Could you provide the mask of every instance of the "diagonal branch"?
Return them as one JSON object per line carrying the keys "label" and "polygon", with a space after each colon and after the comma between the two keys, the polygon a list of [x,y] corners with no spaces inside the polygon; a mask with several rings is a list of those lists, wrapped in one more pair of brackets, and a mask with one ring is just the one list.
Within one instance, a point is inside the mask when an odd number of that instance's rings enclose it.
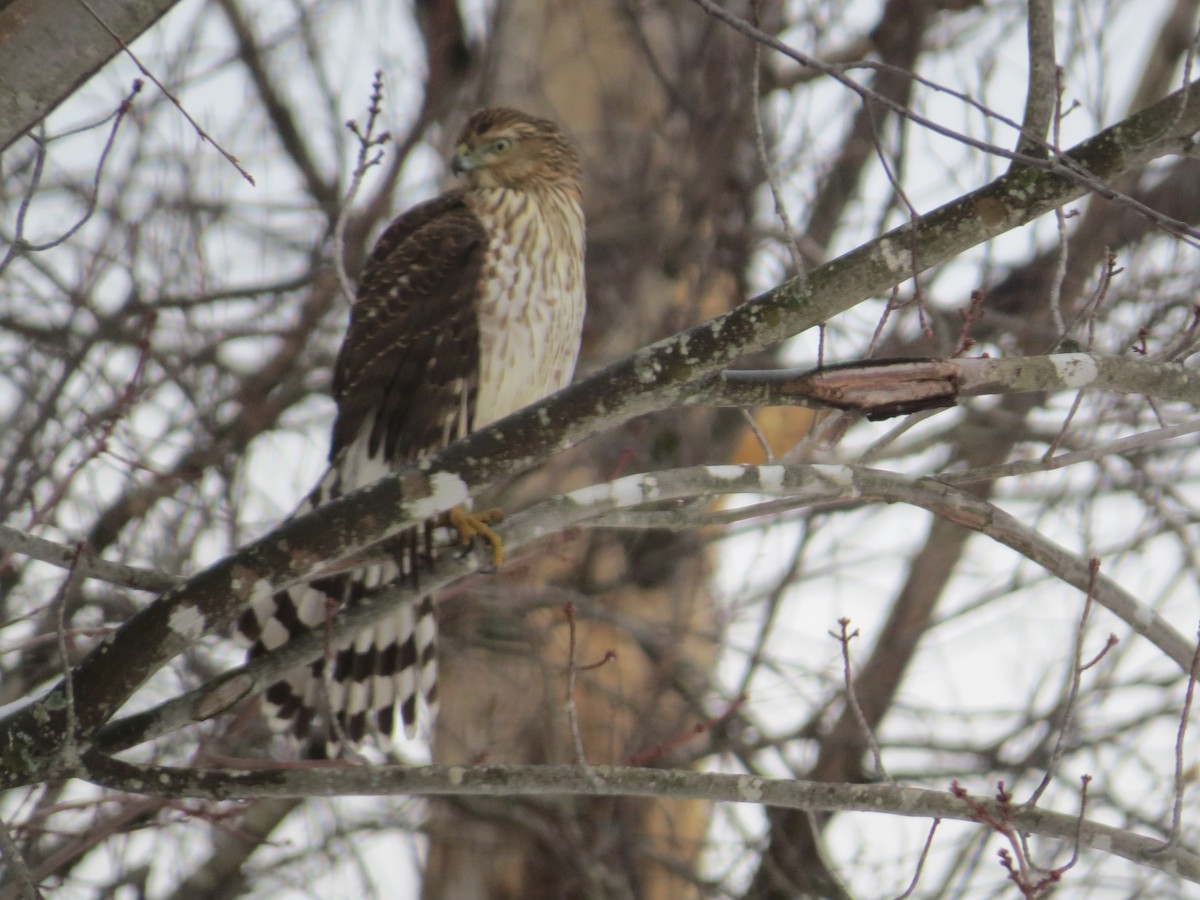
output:
{"label": "diagonal branch", "polygon": [[[1194,85],[1077,145],[1048,169],[1016,171],[809,272],[803,282],[789,281],[719,317],[643,349],[559,393],[453,445],[417,467],[409,467],[284,525],[203,571],[135,615],[113,638],[92,651],[72,674],[78,732],[73,738],[80,748],[151,675],[203,635],[231,621],[254,594],[284,589],[464,500],[492,481],[637,416],[684,402],[690,384],[717,372],[743,355],[765,349],[974,246],[1021,225],[1086,192],[1074,172],[1087,171],[1089,181],[1105,181],[1163,155],[1187,151],[1193,133],[1200,128],[1200,85]],[[42,778],[62,764],[68,687],[62,682],[44,697],[0,723],[0,768],[11,785]]]}
{"label": "diagonal branch", "polygon": [[[756,466],[697,466],[630,476],[607,483],[592,485],[542,502],[513,516],[497,529],[510,552],[519,551],[549,534],[584,525],[637,527],[639,515],[646,515],[653,527],[664,527],[664,518],[674,516],[674,527],[694,527],[686,513],[630,513],[649,502],[657,508],[672,501],[708,500],[717,495],[748,494],[787,499],[790,507],[849,502],[907,503],[930,511],[947,522],[982,533],[1039,564],[1062,581],[1083,590],[1176,662],[1185,672],[1190,670],[1196,647],[1153,610],[1108,577],[1091,571],[1090,561],[1072,553],[990,502],[933,479],[917,479],[865,467],[832,465]],[[394,584],[369,594],[351,608],[341,611],[329,629],[294,636],[287,643],[183,695],[151,709],[111,723],[97,734],[95,744],[106,752],[116,752],[222,713],[248,696],[261,691],[291,669],[321,656],[329,641],[341,641],[390,613],[401,600],[413,600],[418,592],[404,584]],[[443,552],[435,562],[431,575],[424,581],[421,593],[435,591],[478,571],[477,560]],[[742,513],[750,517],[757,511],[751,506]]]}

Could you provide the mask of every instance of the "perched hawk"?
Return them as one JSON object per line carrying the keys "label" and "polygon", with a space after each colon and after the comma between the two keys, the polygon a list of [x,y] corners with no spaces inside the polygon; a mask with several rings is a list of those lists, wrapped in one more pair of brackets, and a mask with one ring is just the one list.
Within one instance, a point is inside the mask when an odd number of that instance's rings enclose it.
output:
{"label": "perched hawk", "polygon": [[[332,434],[329,471],[298,510],[300,514],[376,479],[565,386],[577,360],[584,309],[584,230],[578,153],[553,122],[506,108],[491,108],[471,116],[458,142],[451,169],[465,176],[466,186],[411,208],[388,226],[368,258],[332,379],[337,415]],[[392,733],[397,704],[408,736],[416,731],[418,693],[432,716],[436,710],[436,625],[432,597],[423,597],[334,648],[331,667],[322,659],[293,672],[265,692],[274,717],[300,739],[308,739],[310,755],[329,755],[342,740],[358,743],[372,728],[384,737]],[[330,577],[253,604],[238,622],[253,658],[310,629],[323,627],[331,610],[403,575],[414,579],[431,550],[431,522],[388,545],[396,561]]]}

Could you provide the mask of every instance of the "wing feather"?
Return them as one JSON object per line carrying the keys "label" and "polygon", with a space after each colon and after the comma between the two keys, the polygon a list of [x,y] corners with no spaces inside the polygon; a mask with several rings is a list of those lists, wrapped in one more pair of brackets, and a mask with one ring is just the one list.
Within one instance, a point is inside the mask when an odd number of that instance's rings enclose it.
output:
{"label": "wing feather", "polygon": [[371,424],[367,454],[374,458],[381,450],[388,463],[409,462],[443,445],[446,434],[468,430],[464,422],[447,429],[447,417],[457,417],[471,408],[479,371],[479,332],[476,305],[487,241],[486,230],[459,193],[450,193],[413,208],[395,221],[381,237],[366,264],[347,334],[335,364],[333,390],[339,408],[330,451],[331,461],[356,440],[368,420]]}

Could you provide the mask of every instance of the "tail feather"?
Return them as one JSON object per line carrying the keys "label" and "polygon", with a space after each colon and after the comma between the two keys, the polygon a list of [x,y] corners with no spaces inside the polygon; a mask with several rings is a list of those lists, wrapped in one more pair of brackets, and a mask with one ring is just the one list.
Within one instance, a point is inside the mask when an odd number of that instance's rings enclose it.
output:
{"label": "tail feather", "polygon": [[[418,708],[423,702],[431,722],[436,713],[436,623],[432,598],[422,598],[416,603],[405,602],[393,613],[335,646],[329,666],[323,658],[296,669],[267,689],[264,696],[273,727],[290,732],[299,740],[315,739],[318,719],[329,723],[330,715],[338,724],[324,739],[329,747],[325,755],[334,756],[342,739],[356,745],[373,729],[385,741],[394,731],[396,705],[407,737],[414,738],[419,723]],[[240,632],[248,639],[253,638],[248,658],[254,658],[281,645],[308,628],[287,627],[274,613],[281,612],[286,620],[300,621],[290,595],[280,594],[281,604],[274,610],[259,604],[243,616]],[[324,594],[319,602],[301,603],[298,608],[325,609]],[[317,593],[307,586],[298,591]],[[323,620],[310,627],[324,628]]]}
{"label": "tail feather", "polygon": [[[397,705],[407,738],[417,734],[419,700],[424,702],[430,722],[436,710],[436,623],[432,596],[402,603],[394,612],[333,646],[328,663],[325,656],[294,670],[268,688],[264,695],[269,720],[275,729],[288,732],[307,745],[306,754],[316,758],[337,756],[343,741],[356,746],[372,731],[385,742],[394,732]],[[347,604],[418,569],[424,529],[413,529],[398,542],[398,560],[322,579],[272,596],[255,598],[238,621],[238,633],[249,646],[249,660],[314,630],[324,630],[330,617]]]}
{"label": "tail feather", "polygon": [[417,677],[419,691],[432,720],[436,717],[438,704],[437,683],[438,668],[437,653],[437,627],[436,616],[432,597],[426,595],[417,603],[415,627],[413,631],[416,653],[416,663],[413,670]]}
{"label": "tail feather", "polygon": [[[288,673],[264,693],[269,718],[273,726],[308,742],[308,756],[331,757],[339,752],[342,740],[357,745],[372,729],[385,741],[393,732],[398,707],[406,736],[417,734],[419,704],[424,703],[431,721],[437,706],[436,616],[431,595],[401,604],[392,614],[329,648],[328,655]],[[389,545],[394,561],[374,564],[350,572],[322,578],[271,597],[256,597],[239,620],[238,631],[250,646],[249,659],[283,645],[301,634],[325,629],[330,617],[374,590],[399,579],[416,586],[423,562],[432,557],[432,522],[403,532]],[[306,513],[349,491],[382,477],[390,468],[370,455],[368,441],[359,441],[347,447],[292,516]]]}

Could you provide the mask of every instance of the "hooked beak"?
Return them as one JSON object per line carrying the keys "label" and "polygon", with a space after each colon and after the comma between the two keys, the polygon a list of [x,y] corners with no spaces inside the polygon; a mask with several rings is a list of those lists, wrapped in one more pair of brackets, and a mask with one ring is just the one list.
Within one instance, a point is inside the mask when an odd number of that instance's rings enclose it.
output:
{"label": "hooked beak", "polygon": [[460,151],[455,154],[451,161],[451,170],[454,175],[460,175],[464,173],[472,171],[477,167],[475,161],[466,153]]}

